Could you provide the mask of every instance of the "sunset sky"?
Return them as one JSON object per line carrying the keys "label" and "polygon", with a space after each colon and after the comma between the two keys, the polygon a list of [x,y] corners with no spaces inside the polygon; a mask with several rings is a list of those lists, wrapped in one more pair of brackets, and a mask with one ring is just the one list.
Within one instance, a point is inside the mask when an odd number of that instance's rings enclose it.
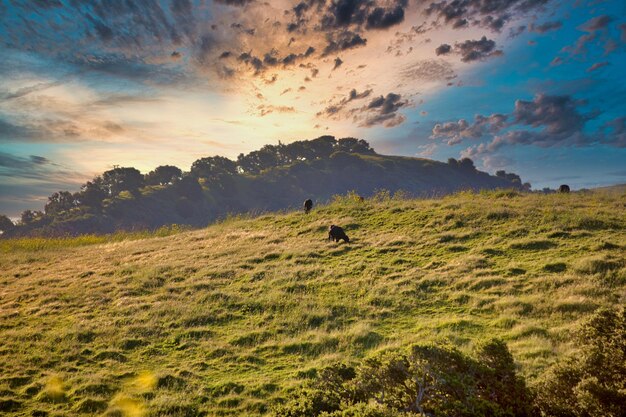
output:
{"label": "sunset sky", "polygon": [[24,209],[41,209],[48,195],[59,190],[77,191],[82,183],[114,165],[135,167],[146,173],[158,165],[173,164],[187,171],[194,160],[204,156],[221,155],[233,158],[267,144],[314,138],[323,135],[365,138],[380,153],[443,159],[470,156],[479,168],[492,173],[499,169],[516,172],[536,189],[567,183],[574,188],[626,183],[626,9],[625,1],[475,0],[307,0],[301,1],[222,0],[216,1],[166,0],[0,0],[0,213],[16,216]]}

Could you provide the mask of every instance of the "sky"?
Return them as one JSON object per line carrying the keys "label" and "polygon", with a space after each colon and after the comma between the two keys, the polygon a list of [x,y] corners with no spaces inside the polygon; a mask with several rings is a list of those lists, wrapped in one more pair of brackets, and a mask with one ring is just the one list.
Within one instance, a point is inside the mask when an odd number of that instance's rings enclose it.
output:
{"label": "sky", "polygon": [[140,0],[0,0],[0,212],[16,218],[24,209],[41,209],[51,193],[61,190],[79,191],[81,184],[113,166],[134,166],[145,174],[159,165],[175,165],[186,171],[198,157],[217,155],[233,158],[269,144],[327,136],[364,138],[380,153],[437,159],[470,157],[480,170],[516,172],[536,190],[566,183],[575,189],[626,182],[626,4],[623,0],[599,1],[511,0]]}

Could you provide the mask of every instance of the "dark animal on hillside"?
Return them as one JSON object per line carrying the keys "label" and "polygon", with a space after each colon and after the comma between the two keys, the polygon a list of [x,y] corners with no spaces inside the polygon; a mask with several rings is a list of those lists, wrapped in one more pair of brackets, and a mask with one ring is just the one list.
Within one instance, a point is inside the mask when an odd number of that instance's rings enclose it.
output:
{"label": "dark animal on hillside", "polygon": [[313,206],[313,202],[311,199],[307,199],[304,203],[303,205],[304,209],[304,211],[307,215],[309,213]]}
{"label": "dark animal on hillside", "polygon": [[568,185],[564,184],[562,185],[560,185],[559,190],[560,193],[569,193],[570,191],[570,187]]}
{"label": "dark animal on hillside", "polygon": [[329,228],[329,240],[334,240],[335,242],[339,242],[339,240],[344,240],[344,242],[349,243],[350,241],[349,237],[346,234],[344,230],[340,227],[335,225],[331,225]]}

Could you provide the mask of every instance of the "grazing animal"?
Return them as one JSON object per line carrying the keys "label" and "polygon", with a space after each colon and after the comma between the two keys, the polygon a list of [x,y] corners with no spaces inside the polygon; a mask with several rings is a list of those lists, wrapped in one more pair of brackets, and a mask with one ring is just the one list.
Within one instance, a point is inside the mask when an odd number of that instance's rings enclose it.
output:
{"label": "grazing animal", "polygon": [[334,240],[335,242],[339,242],[339,240],[344,240],[344,242],[349,243],[350,241],[349,237],[346,234],[344,230],[340,227],[335,225],[331,225],[329,228],[329,240]]}
{"label": "grazing animal", "polygon": [[569,193],[570,191],[570,187],[568,185],[564,184],[562,186],[561,184],[558,191],[561,193]]}
{"label": "grazing animal", "polygon": [[304,211],[307,215],[309,213],[313,206],[313,201],[310,199],[306,199],[308,200],[304,201],[303,208],[304,206]]}

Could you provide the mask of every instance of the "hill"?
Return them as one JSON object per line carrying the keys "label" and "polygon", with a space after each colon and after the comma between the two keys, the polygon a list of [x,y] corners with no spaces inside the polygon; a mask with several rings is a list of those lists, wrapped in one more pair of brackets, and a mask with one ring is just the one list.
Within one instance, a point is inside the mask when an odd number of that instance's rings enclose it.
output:
{"label": "hill", "polygon": [[[294,387],[315,375],[322,367],[338,362],[354,363],[379,351],[420,342],[446,343],[468,352],[482,338],[495,336],[505,340],[522,374],[531,384],[556,360],[581,348],[572,341],[572,331],[599,307],[625,304],[626,264],[623,253],[626,240],[625,196],[605,193],[523,194],[512,191],[465,192],[442,198],[423,200],[392,198],[383,193],[361,202],[351,194],[306,214],[295,212],[228,219],[200,230],[186,231],[162,237],[128,236],[123,240],[89,245],[90,239],[21,239],[0,241],[0,341],[0,404],[8,415],[88,415],[131,416],[264,415]],[[328,224],[342,224],[351,239],[350,245],[326,241]]]}
{"label": "hill", "polygon": [[379,155],[365,141],[352,138],[335,139],[331,136],[324,136],[314,140],[296,142],[286,145],[267,145],[246,155],[242,154],[234,161],[220,156],[201,158],[193,163],[189,172],[184,172],[175,166],[161,166],[144,175],[132,167],[116,167],[86,183],[80,192],[74,193],[63,191],[51,194],[43,212],[28,210],[23,213],[18,228],[0,215],[0,230],[4,230],[4,237],[27,236],[61,236],[94,233],[110,233],[122,230],[139,230],[152,229],[171,224],[203,226],[232,214],[257,213],[299,207],[305,199],[313,198],[317,203],[327,202],[332,196],[353,190],[366,197],[382,189],[393,192],[400,190],[414,196],[442,195],[457,191],[503,188],[522,188],[520,176],[499,170],[497,177],[476,170],[471,160],[466,158],[459,161],[452,159],[445,163],[425,159]]}

